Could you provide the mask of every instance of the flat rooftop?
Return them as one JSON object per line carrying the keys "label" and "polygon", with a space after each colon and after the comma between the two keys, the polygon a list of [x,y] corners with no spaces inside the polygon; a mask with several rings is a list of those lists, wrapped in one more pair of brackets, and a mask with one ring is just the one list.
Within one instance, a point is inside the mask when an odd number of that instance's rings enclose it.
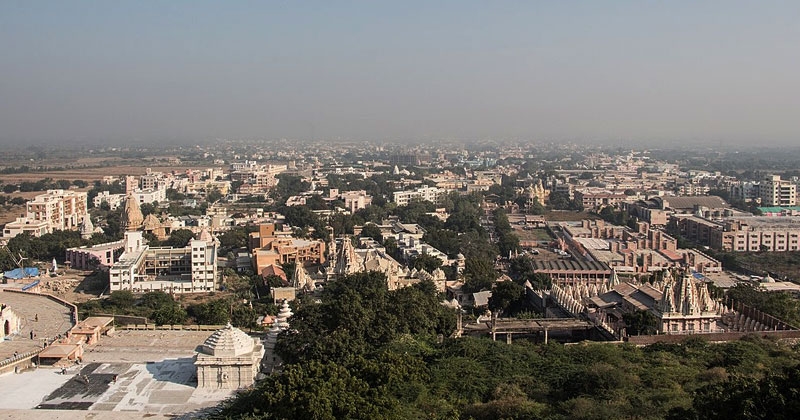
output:
{"label": "flat rooftop", "polygon": [[[87,349],[83,356],[84,364],[71,366],[63,376],[58,369],[42,367],[19,374],[10,373],[0,377],[0,418],[76,418],[111,419],[140,418],[196,418],[233,394],[232,390],[209,390],[196,388],[195,349],[213,332],[185,331],[134,331],[122,330],[112,337],[102,336],[98,345]],[[81,415],[61,417],[62,410],[68,410]],[[112,412],[120,415],[107,416]],[[88,383],[82,377],[88,378]]]}

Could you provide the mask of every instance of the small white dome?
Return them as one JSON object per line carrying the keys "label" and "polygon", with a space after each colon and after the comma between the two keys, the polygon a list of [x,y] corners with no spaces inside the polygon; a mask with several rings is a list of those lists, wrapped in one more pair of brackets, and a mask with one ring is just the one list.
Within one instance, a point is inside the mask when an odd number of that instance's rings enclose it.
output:
{"label": "small white dome", "polygon": [[216,331],[209,337],[205,341],[201,348],[201,352],[208,355],[234,357],[254,352],[254,339],[249,336],[243,331],[229,324],[225,327]]}

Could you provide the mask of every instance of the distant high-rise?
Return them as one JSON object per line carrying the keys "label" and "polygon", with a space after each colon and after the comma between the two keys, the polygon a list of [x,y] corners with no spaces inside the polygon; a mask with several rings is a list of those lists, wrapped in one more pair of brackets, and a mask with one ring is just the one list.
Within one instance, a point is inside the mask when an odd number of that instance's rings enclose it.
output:
{"label": "distant high-rise", "polygon": [[416,153],[399,153],[391,155],[389,163],[392,165],[405,166],[415,166],[420,165],[420,156]]}

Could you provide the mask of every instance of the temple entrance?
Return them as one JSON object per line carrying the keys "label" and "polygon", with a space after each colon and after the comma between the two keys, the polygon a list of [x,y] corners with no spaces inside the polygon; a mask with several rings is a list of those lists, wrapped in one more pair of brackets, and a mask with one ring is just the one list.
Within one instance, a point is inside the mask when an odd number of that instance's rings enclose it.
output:
{"label": "temple entrance", "polygon": [[9,320],[6,320],[4,323],[4,336],[9,336],[11,333],[11,329]]}

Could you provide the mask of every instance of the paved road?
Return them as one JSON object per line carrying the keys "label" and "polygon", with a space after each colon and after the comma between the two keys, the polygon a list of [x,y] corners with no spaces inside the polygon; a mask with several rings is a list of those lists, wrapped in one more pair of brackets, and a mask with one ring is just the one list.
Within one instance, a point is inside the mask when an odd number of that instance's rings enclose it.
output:
{"label": "paved road", "polygon": [[[23,319],[20,332],[0,343],[0,361],[12,356],[15,351],[21,354],[34,350],[41,347],[44,339],[49,339],[66,332],[73,326],[71,310],[66,306],[58,303],[46,297],[37,295],[6,292],[2,291],[0,295],[0,302],[7,305]],[[32,330],[37,338],[30,340],[30,334]],[[38,321],[35,320],[38,314]]]}

